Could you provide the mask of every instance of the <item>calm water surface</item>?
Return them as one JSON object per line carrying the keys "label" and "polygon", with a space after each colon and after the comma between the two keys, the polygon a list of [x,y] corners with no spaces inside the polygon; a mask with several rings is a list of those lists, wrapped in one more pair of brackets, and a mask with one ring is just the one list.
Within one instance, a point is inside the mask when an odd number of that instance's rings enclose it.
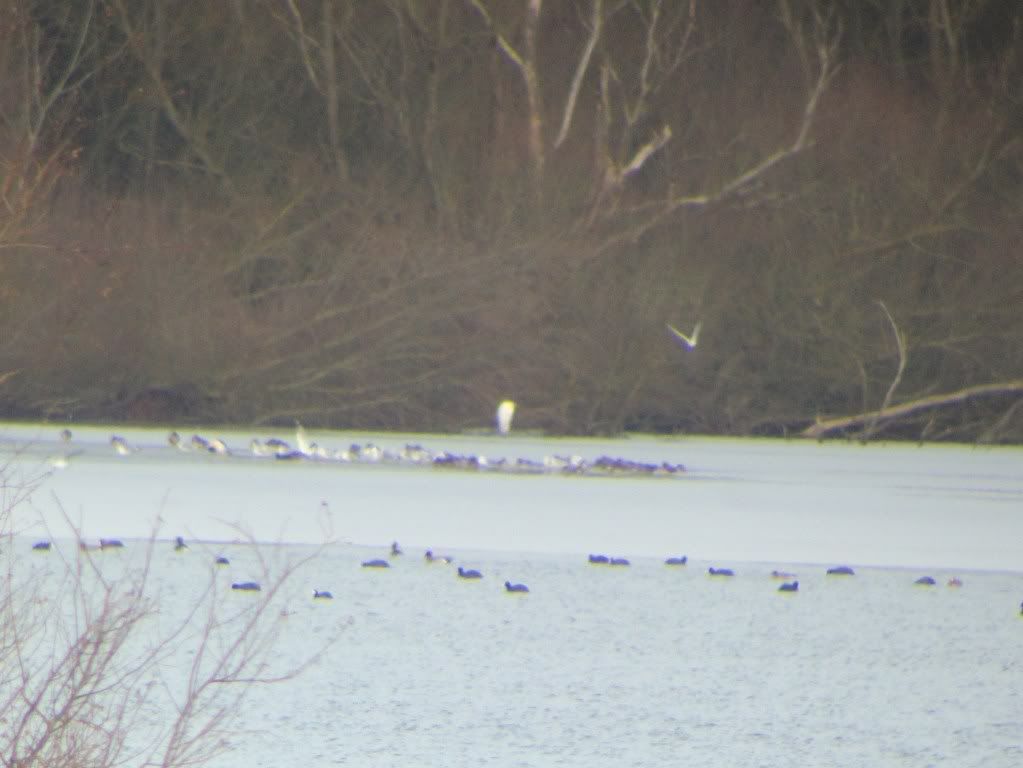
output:
{"label": "calm water surface", "polygon": [[[537,458],[548,453],[608,454],[687,464],[687,478],[655,480],[482,476],[430,470],[291,464],[181,455],[164,447],[161,432],[126,433],[143,451],[117,458],[106,444],[110,431],[76,431],[77,454],[36,493],[31,510],[59,534],[62,509],[89,536],[145,536],[159,514],[162,535],[231,540],[238,524],[261,540],[353,542],[331,544],[291,582],[288,616],[278,643],[280,664],[301,661],[329,641],[328,651],[311,671],[294,681],[255,690],[242,713],[248,727],[214,765],[420,765],[579,766],[599,759],[635,765],[1023,766],[1023,618],[1018,617],[1023,588],[1023,452],[1016,450],[700,440],[546,441],[527,439],[416,437],[433,448]],[[154,578],[167,609],[186,604],[206,584],[209,552],[200,546],[180,557],[167,546],[157,550]],[[42,466],[62,447],[44,427],[7,429],[8,446],[30,444],[19,463]],[[420,555],[428,545],[484,572],[481,582],[461,582],[449,566],[425,563]],[[396,537],[408,552],[387,571],[366,571],[358,565]],[[219,545],[233,557],[227,581],[257,574],[252,549]],[[800,593],[781,596],[767,573],[778,566],[799,573]],[[632,567],[611,569],[586,565],[588,550],[632,557]],[[404,436],[322,435],[323,440],[404,444]],[[856,564],[855,578],[825,577],[825,565]],[[704,575],[709,565],[734,567],[737,578],[717,581]],[[668,554],[690,554],[690,566],[675,570],[660,563]],[[504,595],[505,579],[530,584],[529,596]],[[308,597],[312,588],[331,588],[337,600],[313,603]],[[936,577],[939,587],[917,587],[911,582],[924,573]],[[965,582],[960,590],[943,586],[953,574]],[[295,544],[280,550],[296,557],[306,550]],[[224,438],[245,445],[241,434]]]}

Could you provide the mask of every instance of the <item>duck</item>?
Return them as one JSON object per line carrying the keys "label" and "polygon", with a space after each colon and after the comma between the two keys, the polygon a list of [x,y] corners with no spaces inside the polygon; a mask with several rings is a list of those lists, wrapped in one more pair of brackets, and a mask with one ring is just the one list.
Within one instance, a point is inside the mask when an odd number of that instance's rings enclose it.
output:
{"label": "duck", "polygon": [[785,571],[776,570],[772,570],[770,577],[776,579],[795,579],[795,574]]}
{"label": "duck", "polygon": [[385,451],[378,446],[372,443],[367,443],[366,445],[361,447],[359,454],[360,460],[371,463],[377,463],[381,461],[385,458]]}
{"label": "duck", "polygon": [[51,548],[51,541],[39,541],[33,544],[32,549],[36,551],[49,551]]}
{"label": "duck", "polygon": [[929,576],[924,576],[917,579],[914,583],[915,585],[926,586],[933,586],[937,583],[934,578]]}
{"label": "duck", "polygon": [[361,563],[361,567],[366,568],[389,568],[391,564],[387,561],[382,559],[370,559],[372,560],[365,561]]}
{"label": "duck", "polygon": [[481,579],[483,574],[479,571],[474,569],[466,569],[460,566],[458,569],[458,577],[465,579]]}
{"label": "duck", "polygon": [[682,566],[687,565],[687,556],[683,555],[678,557],[670,557],[665,560],[665,565],[670,566]]}
{"label": "duck", "polygon": [[708,570],[708,575],[712,576],[731,577],[735,575],[733,570],[728,568],[718,568],[710,567]]}
{"label": "duck", "polygon": [[99,546],[101,550],[108,549],[124,548],[124,543],[118,539],[107,539],[101,538],[99,541]]}
{"label": "duck", "polygon": [[334,598],[331,592],[326,590],[319,590],[313,589],[313,599],[319,599],[330,600]]}
{"label": "duck", "polygon": [[287,453],[292,451],[290,444],[280,438],[273,437],[266,439],[265,446],[275,453]]}
{"label": "duck", "polygon": [[261,587],[259,583],[251,581],[246,582],[232,583],[231,588],[238,591],[261,591]]}
{"label": "duck", "polygon": [[177,536],[174,549],[178,552],[188,549],[187,545],[184,541],[182,536]]}
{"label": "duck", "polygon": [[216,557],[215,562],[216,566],[226,566],[230,564],[229,559],[225,556],[221,555]]}
{"label": "duck", "polygon": [[609,560],[608,556],[601,554],[590,554],[588,557],[588,562],[591,564],[609,564]]}
{"label": "duck", "polygon": [[626,558],[622,557],[612,557],[608,559],[608,564],[612,566],[629,566],[631,565],[630,561]]}
{"label": "duck", "polygon": [[449,564],[453,562],[453,558],[449,556],[439,556],[434,554],[432,550],[425,550],[424,559],[429,563],[440,562],[445,564]]}
{"label": "duck", "polygon": [[797,592],[799,584],[798,581],[794,581],[782,583],[778,588],[778,592]]}
{"label": "duck", "polygon": [[224,441],[218,438],[211,438],[207,444],[207,450],[211,453],[219,455],[228,455],[230,452]]}
{"label": "duck", "polygon": [[531,590],[524,584],[518,583],[512,583],[506,580],[504,584],[506,592],[513,593],[527,593]]}
{"label": "duck", "polygon": [[394,540],[391,545],[390,555],[391,557],[402,556],[403,552],[398,542]]}
{"label": "duck", "polygon": [[110,444],[118,455],[125,456],[132,454],[132,449],[124,437],[117,435],[113,435],[110,439]]}
{"label": "duck", "polygon": [[190,450],[187,444],[183,443],[181,440],[180,434],[176,431],[171,431],[168,435],[167,441],[170,446],[182,452],[187,452]]}
{"label": "duck", "polygon": [[827,575],[831,575],[850,576],[855,575],[855,571],[850,566],[839,566],[827,569]]}

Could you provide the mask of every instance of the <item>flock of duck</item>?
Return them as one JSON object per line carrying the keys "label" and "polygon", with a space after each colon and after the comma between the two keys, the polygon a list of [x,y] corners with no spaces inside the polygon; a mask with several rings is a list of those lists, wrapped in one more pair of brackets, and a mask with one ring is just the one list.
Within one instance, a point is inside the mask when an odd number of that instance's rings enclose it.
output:
{"label": "flock of duck", "polygon": [[[294,445],[275,436],[264,441],[253,437],[248,448],[248,455],[286,461],[305,460],[344,463],[387,464],[535,474],[556,473],[585,476],[589,475],[674,476],[686,471],[682,464],[640,462],[628,459],[601,456],[594,460],[587,460],[580,456],[546,456],[542,460],[491,458],[481,455],[431,451],[418,444],[407,444],[396,452],[371,443],[351,445],[347,448],[331,450],[308,440],[304,428],[297,422]],[[167,439],[168,445],[180,451],[227,456],[238,455],[219,438],[206,438],[197,434],[185,441],[177,431],[171,431]],[[515,406],[512,401],[505,400],[498,406],[496,422],[498,434],[508,434]],[[587,560],[592,566],[629,567],[630,561],[626,558],[591,553]],[[782,593],[798,593],[799,583],[794,574],[782,571],[771,571],[771,577],[783,581],[777,589]],[[112,435],[109,444],[118,455],[127,456],[140,451],[121,436]],[[79,545],[84,549],[116,549],[125,546],[119,539],[100,539],[97,546]],[[457,578],[468,580],[483,579],[481,571],[458,566]],[[245,592],[261,591],[259,582],[245,581],[232,583],[232,589]],[[435,555],[432,550],[425,550],[424,559],[427,563],[452,564],[452,557]],[[390,568],[388,559],[374,558],[360,563],[364,569]],[[826,570],[827,576],[855,576],[854,570],[847,566],[837,566]],[[728,578],[736,575],[732,569],[709,567],[708,576],[714,578]],[[529,593],[529,588],[524,584],[505,581],[504,586],[508,593]],[[670,567],[686,566],[689,560],[685,555],[668,557],[663,563]],[[938,581],[926,575],[915,580],[915,586],[934,587]],[[333,599],[331,591],[313,589],[313,599]],[[33,545],[34,551],[50,550],[50,541],[40,541]],[[962,581],[956,576],[945,582],[949,588],[962,587]],[[404,554],[395,541],[389,554],[393,558]],[[181,537],[177,537],[174,548],[179,552],[188,548]],[[72,432],[65,428],[60,435],[65,444],[72,440]],[[214,562],[219,566],[230,565],[226,557],[218,556]],[[1019,613],[1023,617],[1023,602]]]}
{"label": "flock of duck", "polygon": [[[386,569],[391,567],[391,560],[405,555],[401,547],[396,540],[391,544],[389,558],[373,558],[360,562],[363,569]],[[632,562],[628,558],[590,553],[588,557],[588,565],[612,568],[630,567]],[[795,574],[787,571],[772,570],[769,577],[782,582],[776,589],[781,593],[795,593],[799,591],[799,583]],[[95,546],[80,541],[79,547],[85,551],[99,551],[124,548],[124,543],[119,539],[101,538]],[[455,560],[450,556],[437,554],[431,549],[427,549],[422,557],[427,564],[452,564]],[[242,592],[259,592],[263,588],[258,581],[241,581],[231,583],[232,590]],[[484,575],[480,570],[458,566],[456,574],[460,580],[482,580]],[[834,577],[855,577],[855,570],[848,566],[837,566],[826,569],[826,575]],[[724,579],[735,577],[735,571],[730,568],[717,568],[710,566],[707,572],[709,578]],[[507,593],[518,594],[530,593],[527,584],[505,581],[504,588]],[[665,566],[678,568],[688,566],[688,556],[669,556],[663,562]],[[923,587],[932,587],[938,584],[934,577],[926,575],[916,579],[912,584]],[[333,595],[329,590],[314,588],[312,596],[314,600],[333,600]],[[50,551],[52,544],[47,539],[33,543],[32,550],[40,552]],[[180,553],[190,549],[182,536],[175,538],[174,550]],[[948,588],[958,588],[964,585],[959,577],[952,577],[945,583]],[[219,554],[215,559],[215,565],[221,567],[230,565],[229,558]],[[1023,602],[1019,612],[1023,618]]]}
{"label": "flock of duck", "polygon": [[[289,461],[309,461],[345,464],[382,464],[524,474],[560,474],[582,476],[674,477],[685,472],[685,465],[668,462],[646,462],[604,455],[591,460],[578,455],[548,455],[539,460],[522,457],[512,459],[490,457],[480,454],[460,454],[447,451],[434,451],[412,442],[397,450],[386,449],[372,443],[355,444],[339,449],[331,449],[309,440],[302,426],[297,425],[294,443],[275,437],[264,440],[252,438],[247,450],[231,449],[222,439],[204,437],[197,434],[186,440],[176,431],[170,432],[167,439],[169,445],[181,452],[230,456],[243,456]],[[141,450],[121,435],[112,435],[109,444],[118,455],[129,456]],[[71,439],[71,433],[67,429],[62,436],[65,442]]]}

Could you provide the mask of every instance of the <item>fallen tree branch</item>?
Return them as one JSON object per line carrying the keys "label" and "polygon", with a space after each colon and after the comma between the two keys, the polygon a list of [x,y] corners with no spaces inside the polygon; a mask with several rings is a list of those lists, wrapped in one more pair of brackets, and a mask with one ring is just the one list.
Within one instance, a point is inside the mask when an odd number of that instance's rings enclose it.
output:
{"label": "fallen tree branch", "polygon": [[950,392],[932,395],[914,400],[892,407],[855,415],[819,420],[801,432],[800,436],[810,438],[821,438],[832,432],[869,423],[874,423],[898,418],[925,410],[957,404],[973,398],[1013,393],[1023,393],[1023,378],[1010,381],[973,386]]}

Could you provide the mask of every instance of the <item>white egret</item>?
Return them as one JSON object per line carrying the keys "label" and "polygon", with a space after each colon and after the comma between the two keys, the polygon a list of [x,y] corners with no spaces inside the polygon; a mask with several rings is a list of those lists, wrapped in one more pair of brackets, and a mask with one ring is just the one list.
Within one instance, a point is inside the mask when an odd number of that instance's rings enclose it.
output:
{"label": "white egret", "polygon": [[498,406],[496,413],[497,430],[500,434],[504,435],[509,433],[516,406],[514,401],[505,399]]}
{"label": "white egret", "polygon": [[691,350],[697,346],[699,334],[702,325],[702,321],[696,323],[691,335],[686,335],[670,324],[666,324],[666,327],[672,335],[680,344],[684,349]]}

